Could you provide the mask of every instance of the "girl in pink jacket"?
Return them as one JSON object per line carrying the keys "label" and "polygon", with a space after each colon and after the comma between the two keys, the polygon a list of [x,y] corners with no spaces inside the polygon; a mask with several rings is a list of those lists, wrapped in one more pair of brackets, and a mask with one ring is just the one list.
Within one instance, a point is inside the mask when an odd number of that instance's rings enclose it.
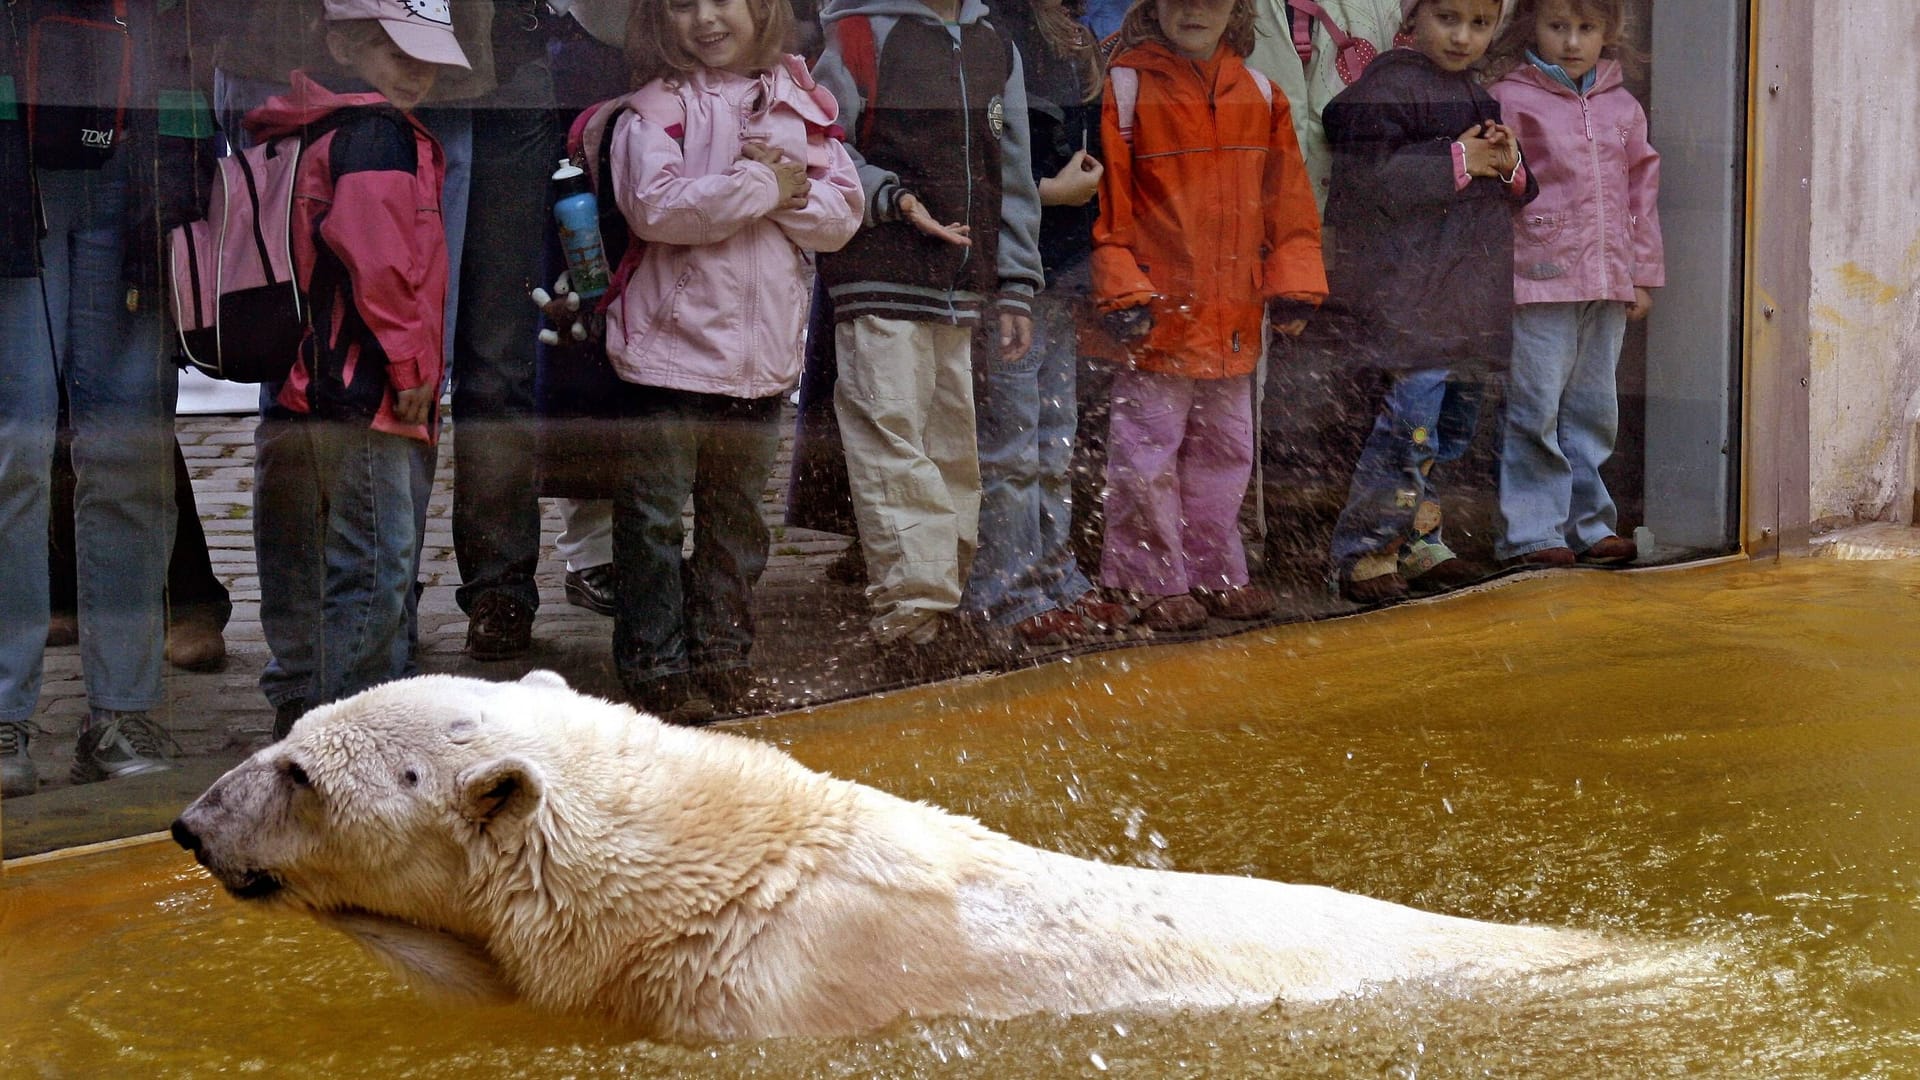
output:
{"label": "girl in pink jacket", "polygon": [[[611,161],[615,197],[642,256],[608,313],[607,345],[613,366],[627,386],[614,514],[615,664],[632,703],[673,722],[701,723],[723,712],[752,711],[765,703],[749,674],[753,590],[767,561],[769,541],[760,506],[779,442],[781,399],[798,381],[816,252],[842,248],[860,225],[864,208],[861,183],[835,126],[836,100],[813,82],[802,60],[779,52],[792,18],[787,0],[638,0],[629,19],[628,53],[638,89],[614,128]],[[681,508],[692,495],[695,545],[683,566]]]}
{"label": "girl in pink jacket", "polygon": [[1632,540],[1617,535],[1617,512],[1599,471],[1614,449],[1618,415],[1615,373],[1627,320],[1645,318],[1652,304],[1650,290],[1664,284],[1663,251],[1657,208],[1659,157],[1648,141],[1648,123],[1642,107],[1624,87],[1618,53],[1624,30],[1624,0],[1520,0],[1492,53],[1512,68],[1491,88],[1539,186],[1538,200],[1515,211],[1515,316],[1501,458],[1499,499],[1505,526],[1495,551],[1504,560],[1537,565],[1625,565],[1639,555]]}

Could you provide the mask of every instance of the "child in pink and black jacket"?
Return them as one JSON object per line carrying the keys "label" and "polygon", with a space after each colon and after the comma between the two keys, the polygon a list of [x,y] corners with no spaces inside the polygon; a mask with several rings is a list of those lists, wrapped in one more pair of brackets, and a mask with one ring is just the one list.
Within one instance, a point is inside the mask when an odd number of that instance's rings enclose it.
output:
{"label": "child in pink and black jacket", "polygon": [[[295,183],[293,226],[296,273],[309,302],[311,325],[293,367],[262,422],[294,425],[311,472],[271,474],[270,481],[312,486],[297,492],[261,492],[255,520],[263,629],[276,665],[313,673],[298,705],[314,708],[405,673],[406,601],[414,580],[413,445],[437,439],[448,262],[440,205],[445,166],[440,145],[411,114],[445,66],[468,66],[448,24],[394,0],[326,0],[327,44],[333,58],[360,81],[335,90],[295,71],[290,91],[246,115],[248,133],[262,141],[305,132],[309,140]],[[284,735],[296,712],[277,702],[276,735]]]}

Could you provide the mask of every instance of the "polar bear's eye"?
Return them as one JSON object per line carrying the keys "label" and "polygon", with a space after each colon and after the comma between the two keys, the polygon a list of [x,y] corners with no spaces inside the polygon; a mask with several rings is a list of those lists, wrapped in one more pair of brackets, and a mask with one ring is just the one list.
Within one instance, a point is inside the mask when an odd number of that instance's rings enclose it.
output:
{"label": "polar bear's eye", "polygon": [[414,768],[407,768],[403,774],[403,780],[409,787],[416,786],[419,781],[419,774]]}
{"label": "polar bear's eye", "polygon": [[285,764],[283,771],[291,783],[298,787],[305,788],[310,786],[310,778],[302,766],[295,762],[290,761]]}

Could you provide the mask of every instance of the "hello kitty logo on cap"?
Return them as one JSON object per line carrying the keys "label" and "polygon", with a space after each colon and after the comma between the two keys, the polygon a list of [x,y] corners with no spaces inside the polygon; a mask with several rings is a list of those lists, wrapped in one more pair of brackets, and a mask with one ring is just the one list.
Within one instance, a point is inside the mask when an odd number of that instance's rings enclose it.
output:
{"label": "hello kitty logo on cap", "polygon": [[424,62],[467,68],[471,66],[453,33],[448,0],[324,0],[325,18],[330,21],[378,20],[395,45],[408,55]]}

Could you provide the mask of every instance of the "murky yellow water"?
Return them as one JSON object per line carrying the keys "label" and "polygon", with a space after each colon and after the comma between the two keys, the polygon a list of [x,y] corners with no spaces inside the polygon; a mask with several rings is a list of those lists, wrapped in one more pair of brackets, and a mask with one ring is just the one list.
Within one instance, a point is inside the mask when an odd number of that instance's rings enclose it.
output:
{"label": "murky yellow water", "polygon": [[420,1000],[390,981],[343,939],[300,920],[245,911],[218,893],[181,852],[159,846],[13,871],[0,886],[0,1073],[28,1076],[208,1076],[217,1071],[335,1077],[1251,1076],[1844,1077],[1920,1075],[1920,781],[1920,563],[1805,562],[1633,575],[1569,574],[1434,604],[1195,646],[1109,654],[995,681],[950,686],[756,726],[809,764],[972,814],[1027,841],[1109,860],[1310,881],[1457,914],[1598,928],[1629,941],[1680,942],[1695,960],[1650,984],[1598,991],[1526,984],[1467,1002],[1408,987],[1333,1006],[1212,1015],[906,1023],[872,1038],[776,1041],[706,1050],[650,1046],[592,1026],[508,1009],[468,1010]]}

